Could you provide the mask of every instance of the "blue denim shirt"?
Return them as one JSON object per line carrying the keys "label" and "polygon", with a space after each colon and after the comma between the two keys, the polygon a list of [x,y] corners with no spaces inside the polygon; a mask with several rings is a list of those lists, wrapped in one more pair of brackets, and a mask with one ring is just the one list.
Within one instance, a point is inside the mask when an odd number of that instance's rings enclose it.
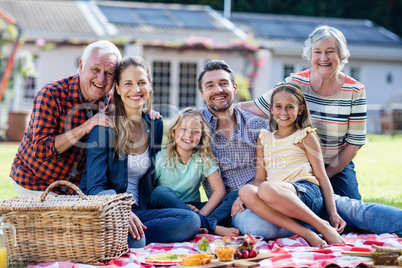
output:
{"label": "blue denim shirt", "polygon": [[[114,151],[114,139],[115,129],[101,126],[97,126],[92,129],[89,135],[87,142],[87,149],[86,167],[81,179],[80,188],[85,194],[92,195],[107,194],[126,193],[128,182],[128,158],[126,154],[121,157]],[[147,132],[149,136],[149,156],[151,160],[151,167],[141,179],[139,185],[139,208],[144,209],[148,208],[151,193],[153,189],[154,183],[153,175],[154,171],[154,162],[156,153],[160,151],[163,135],[163,122],[161,119],[157,120],[150,120],[147,114],[143,113],[142,116],[146,122],[148,127]]]}

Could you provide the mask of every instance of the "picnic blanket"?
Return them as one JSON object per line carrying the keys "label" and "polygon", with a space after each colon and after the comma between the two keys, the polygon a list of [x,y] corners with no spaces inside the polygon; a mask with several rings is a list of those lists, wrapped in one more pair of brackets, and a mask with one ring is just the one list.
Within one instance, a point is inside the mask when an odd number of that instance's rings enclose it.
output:
{"label": "picnic blanket", "polygon": [[[323,249],[309,246],[305,239],[298,236],[292,236],[292,237],[260,242],[257,247],[260,253],[267,253],[276,255],[259,262],[260,267],[306,267],[323,268],[329,265],[337,265],[341,267],[356,267],[359,265],[370,267],[368,263],[371,259],[367,257],[358,257],[345,255],[341,252],[352,251],[373,251],[372,245],[387,246],[402,248],[402,239],[395,234],[364,234],[350,233],[342,235],[346,244],[338,245],[332,245]],[[68,262],[58,262],[46,263],[35,265],[29,265],[28,268],[93,268],[97,267],[108,268],[114,268],[118,267],[129,268],[152,268],[155,266],[148,264],[144,264],[140,262],[141,256],[159,253],[185,253],[194,254],[198,253],[195,249],[199,240],[204,236],[211,241],[222,237],[205,234],[198,234],[194,239],[188,242],[176,243],[152,243],[143,248],[135,249],[130,249],[129,253],[102,266],[96,266],[80,264]]]}

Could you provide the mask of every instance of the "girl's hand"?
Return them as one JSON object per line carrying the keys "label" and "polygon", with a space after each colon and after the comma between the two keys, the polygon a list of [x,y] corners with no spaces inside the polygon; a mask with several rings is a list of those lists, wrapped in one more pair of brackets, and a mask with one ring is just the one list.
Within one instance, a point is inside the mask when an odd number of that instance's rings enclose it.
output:
{"label": "girl's hand", "polygon": [[243,203],[240,199],[239,196],[234,202],[232,206],[231,213],[231,217],[233,217],[239,212],[243,212],[245,210],[244,207]]}
{"label": "girl's hand", "polygon": [[149,114],[149,118],[152,120],[155,120],[163,118],[162,117],[161,115],[158,111],[152,110],[147,114]]}
{"label": "girl's hand", "polygon": [[194,206],[190,204],[187,204],[188,207],[192,209],[195,213],[200,213],[200,211]]}
{"label": "girl's hand", "polygon": [[135,214],[131,211],[130,213],[129,220],[129,232],[131,236],[135,239],[140,240],[140,239],[145,237],[145,234],[143,230],[147,228]]}
{"label": "girl's hand", "polygon": [[340,217],[338,213],[334,213],[336,214],[330,215],[330,219],[331,225],[335,228],[338,233],[342,233],[344,229],[346,226],[346,222]]}

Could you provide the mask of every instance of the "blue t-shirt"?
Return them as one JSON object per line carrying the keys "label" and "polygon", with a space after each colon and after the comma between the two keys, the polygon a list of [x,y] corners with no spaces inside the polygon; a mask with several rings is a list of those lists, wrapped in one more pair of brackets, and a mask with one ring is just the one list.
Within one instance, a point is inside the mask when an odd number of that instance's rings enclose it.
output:
{"label": "blue t-shirt", "polygon": [[192,156],[188,164],[184,165],[180,163],[173,169],[168,167],[168,161],[166,158],[166,150],[162,150],[156,155],[155,170],[155,178],[158,186],[165,186],[171,188],[182,201],[186,203],[191,202],[201,202],[199,191],[203,178],[207,177],[216,171],[218,167],[214,161],[210,158],[211,167],[207,170],[207,164],[198,156]]}

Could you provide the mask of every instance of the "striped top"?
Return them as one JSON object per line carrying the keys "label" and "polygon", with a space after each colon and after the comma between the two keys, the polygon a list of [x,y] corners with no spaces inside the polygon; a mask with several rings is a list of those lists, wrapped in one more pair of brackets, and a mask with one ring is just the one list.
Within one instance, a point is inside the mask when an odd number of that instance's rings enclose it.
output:
{"label": "striped top", "polygon": [[[312,117],[313,125],[316,130],[321,143],[324,159],[326,163],[332,162],[341,151],[345,148],[347,143],[358,146],[364,145],[366,137],[366,109],[367,111],[365,89],[361,83],[346,75],[345,81],[340,91],[331,96],[321,96],[317,94],[312,90],[310,82],[310,69],[297,73],[295,73],[285,79],[285,82],[291,82],[297,84],[303,91]],[[270,98],[273,90],[271,90],[254,101],[257,106],[268,116],[270,115]]]}
{"label": "striped top", "polygon": [[264,150],[264,163],[268,181],[282,181],[297,182],[302,180],[306,180],[319,185],[319,182],[313,174],[313,171],[305,151],[296,145],[301,142],[310,132],[316,133],[310,126],[302,130],[299,130],[285,138],[281,139],[276,139],[274,135],[276,131],[275,132],[271,132],[265,129],[261,130],[259,137]]}

